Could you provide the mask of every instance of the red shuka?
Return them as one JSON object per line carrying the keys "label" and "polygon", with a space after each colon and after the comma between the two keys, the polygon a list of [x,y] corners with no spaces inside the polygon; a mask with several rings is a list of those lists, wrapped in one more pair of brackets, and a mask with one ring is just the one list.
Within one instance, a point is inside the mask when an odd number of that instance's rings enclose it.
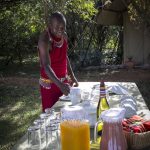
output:
{"label": "red shuka", "polygon": [[[63,45],[60,47],[56,47],[54,46],[54,42],[52,42],[52,48],[50,52],[49,51],[49,55],[51,62],[51,67],[55,73],[58,78],[64,78],[67,74],[67,52],[68,44],[66,39],[64,39]],[[51,108],[58,100],[62,93],[58,87],[53,83],[51,83],[50,88],[51,89],[47,89],[40,85],[41,92],[42,106],[43,111],[47,108]],[[44,68],[41,64],[41,68],[40,73],[42,78],[49,79],[45,72]],[[61,40],[54,37],[52,37],[55,41],[58,41]]]}

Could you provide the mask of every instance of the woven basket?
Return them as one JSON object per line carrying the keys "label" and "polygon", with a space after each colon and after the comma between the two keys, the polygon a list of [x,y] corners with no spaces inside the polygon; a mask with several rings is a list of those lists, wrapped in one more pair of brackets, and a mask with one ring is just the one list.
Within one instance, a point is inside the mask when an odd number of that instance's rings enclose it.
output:
{"label": "woven basket", "polygon": [[140,149],[145,148],[149,146],[150,146],[150,131],[141,133],[133,133],[124,131],[125,136],[127,141],[128,147],[132,149]]}

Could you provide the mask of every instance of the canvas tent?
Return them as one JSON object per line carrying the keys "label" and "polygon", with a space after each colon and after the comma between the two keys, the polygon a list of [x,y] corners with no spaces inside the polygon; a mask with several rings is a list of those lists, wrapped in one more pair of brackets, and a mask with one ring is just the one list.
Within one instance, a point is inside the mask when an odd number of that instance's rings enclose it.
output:
{"label": "canvas tent", "polygon": [[116,25],[123,26],[124,31],[123,32],[124,36],[123,55],[123,59],[124,63],[129,57],[132,57],[134,62],[138,65],[139,64],[150,64],[150,34],[146,27],[144,25],[139,27],[131,22],[128,14],[127,7],[129,5],[130,1],[128,0],[112,0],[111,3],[110,3],[99,9],[99,12],[97,18],[97,22],[98,24],[107,25]]}

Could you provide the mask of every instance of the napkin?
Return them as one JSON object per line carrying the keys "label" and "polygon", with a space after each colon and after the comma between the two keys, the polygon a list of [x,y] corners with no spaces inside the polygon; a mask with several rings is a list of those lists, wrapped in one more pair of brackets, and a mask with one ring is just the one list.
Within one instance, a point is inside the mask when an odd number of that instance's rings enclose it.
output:
{"label": "napkin", "polygon": [[123,86],[119,84],[112,84],[114,85],[110,85],[107,90],[108,92],[113,93],[120,95],[129,95],[129,93],[128,89]]}

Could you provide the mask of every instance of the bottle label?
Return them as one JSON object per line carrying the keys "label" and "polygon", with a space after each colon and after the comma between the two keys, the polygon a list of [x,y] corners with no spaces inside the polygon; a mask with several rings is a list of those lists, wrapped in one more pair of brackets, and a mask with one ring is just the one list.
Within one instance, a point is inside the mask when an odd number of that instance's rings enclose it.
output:
{"label": "bottle label", "polygon": [[105,90],[105,87],[100,87],[100,90]]}

